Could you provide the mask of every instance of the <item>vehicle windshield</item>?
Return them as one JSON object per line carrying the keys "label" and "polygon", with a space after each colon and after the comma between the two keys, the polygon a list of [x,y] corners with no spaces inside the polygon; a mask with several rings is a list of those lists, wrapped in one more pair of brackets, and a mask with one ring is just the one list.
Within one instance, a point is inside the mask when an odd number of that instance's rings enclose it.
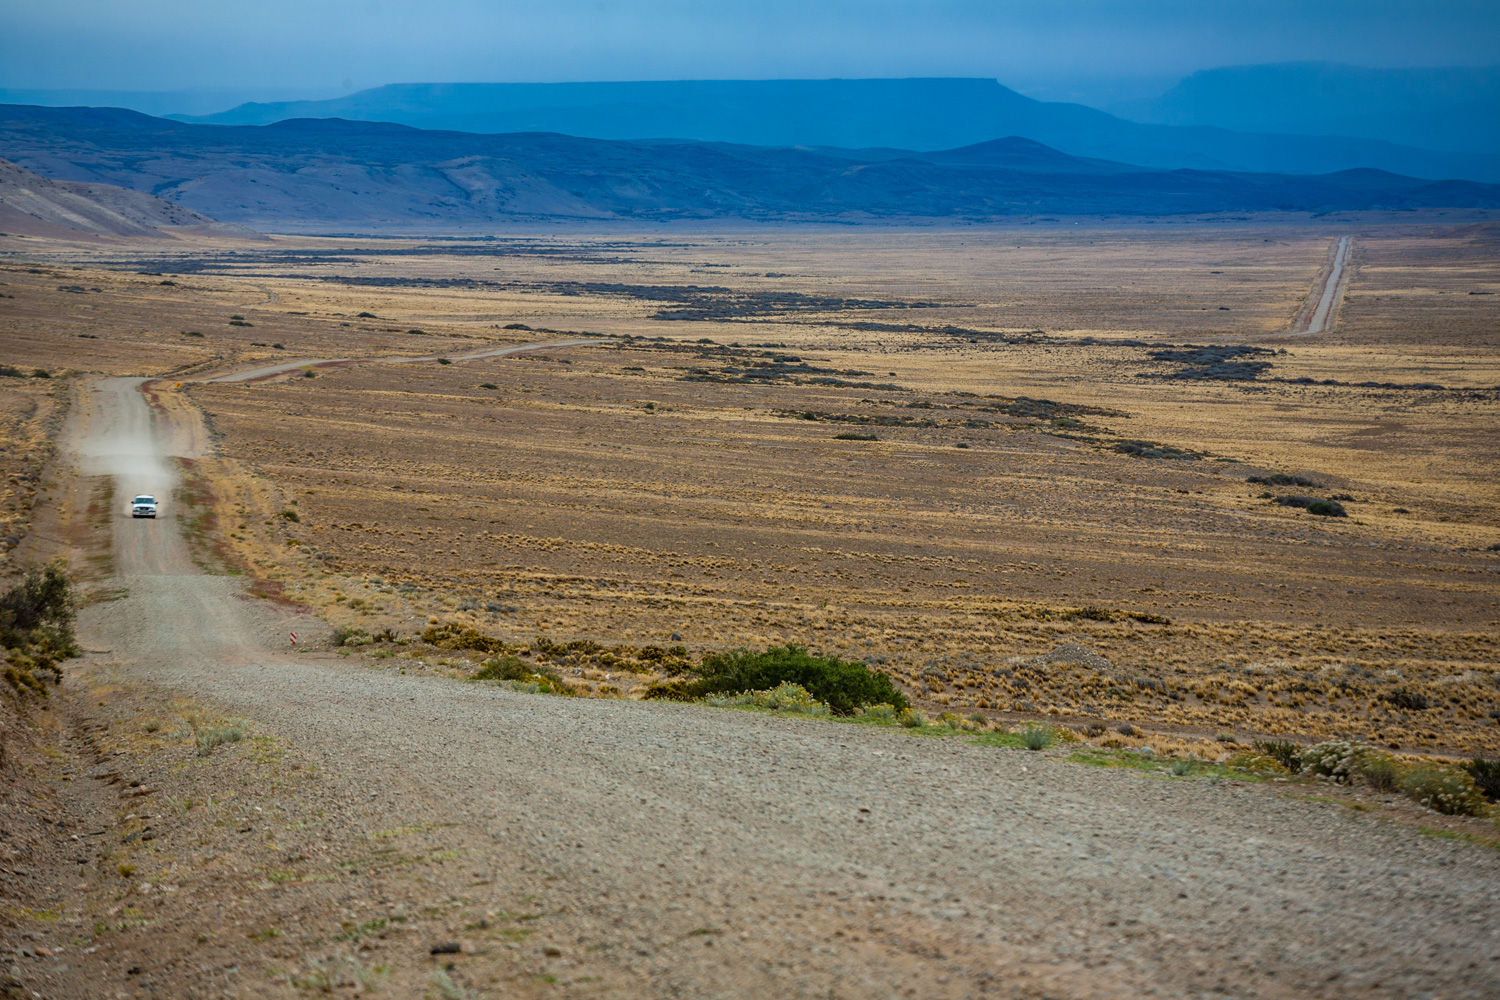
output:
{"label": "vehicle windshield", "polygon": [[153,496],[145,495],[135,497],[134,503],[140,504],[141,503],[155,503],[155,500]]}

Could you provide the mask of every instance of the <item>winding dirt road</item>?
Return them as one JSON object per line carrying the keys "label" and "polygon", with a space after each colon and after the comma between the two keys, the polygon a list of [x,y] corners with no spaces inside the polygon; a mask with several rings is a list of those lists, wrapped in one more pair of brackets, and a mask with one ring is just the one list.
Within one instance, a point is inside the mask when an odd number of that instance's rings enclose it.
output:
{"label": "winding dirt road", "polygon": [[199,378],[195,381],[234,383],[260,381],[292,370],[377,363],[384,364],[406,364],[423,362],[480,360],[554,348],[591,345],[612,342],[602,338],[581,338],[535,343],[448,354],[439,353],[407,358],[376,357],[364,358],[302,359]]}
{"label": "winding dirt road", "polygon": [[[877,729],[677,705],[534,696],[286,651],[285,619],[240,595],[241,581],[199,573],[168,507],[159,521],[134,521],[118,510],[113,526],[117,572],[130,597],[88,608],[81,621],[85,642],[130,682],[191,696],[247,718],[319,770],[316,805],[327,845],[392,829],[436,831],[464,873],[441,867],[381,884],[339,868],[315,886],[329,910],[268,882],[260,898],[285,900],[280,924],[321,942],[409,894],[459,893],[468,911],[501,910],[517,898],[546,900],[534,929],[457,956],[479,996],[566,995],[765,997],[1029,996],[1492,997],[1500,994],[1500,855],[1466,844],[1421,837],[1370,814],[1277,794],[1271,787],[1170,779],[1082,766],[1051,756]],[[150,410],[130,379],[95,382],[75,420],[72,446],[84,470],[114,476],[120,498],[140,489],[171,497],[174,457],[200,455],[207,439],[200,424]],[[283,977],[242,974],[230,990],[220,968],[184,960],[157,975],[169,996],[297,995]],[[387,945],[391,996],[421,996],[433,974],[428,938],[413,934]],[[124,944],[73,995],[125,996]],[[229,920],[243,890],[194,903]],[[185,881],[161,916],[204,892]],[[500,985],[483,986],[492,966]]]}

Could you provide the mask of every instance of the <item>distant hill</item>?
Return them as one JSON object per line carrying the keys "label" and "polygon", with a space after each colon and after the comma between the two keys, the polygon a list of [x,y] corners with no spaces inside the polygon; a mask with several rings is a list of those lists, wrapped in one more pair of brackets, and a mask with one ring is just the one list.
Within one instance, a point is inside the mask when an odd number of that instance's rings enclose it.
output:
{"label": "distant hill", "polygon": [[268,126],[216,126],[181,123],[118,109],[66,109],[0,105],[0,146],[25,167],[64,181],[110,184],[150,193],[218,219],[285,231],[348,231],[482,228],[517,219],[740,219],[785,221],[945,218],[979,220],[1021,215],[1170,215],[1186,213],[1400,209],[1432,207],[1500,208],[1500,186],[1461,181],[1430,182],[1368,169],[1313,176],[1150,169],[1072,156],[1016,136],[939,152],[819,150],[689,142],[622,142],[540,133],[489,135],[330,119],[292,120]]}
{"label": "distant hill", "polygon": [[1001,136],[1023,136],[1072,155],[1157,167],[1292,173],[1324,173],[1367,166],[1418,177],[1500,181],[1500,155],[1430,151],[1378,140],[1271,134],[1273,125],[1258,125],[1249,134],[1200,124],[1140,124],[1077,104],[1042,102],[1025,97],[991,79],[933,78],[911,79],[616,82],[539,84],[431,83],[388,85],[329,100],[246,104],[218,114],[177,119],[206,124],[263,125],[296,118],[331,118],[398,123],[420,128],[480,133],[549,132],[603,139],[671,138],[753,145],[936,150],[966,146]]}
{"label": "distant hill", "polygon": [[174,231],[247,235],[254,235],[240,226],[226,226],[202,214],[144,192],[101,183],[50,180],[7,160],[0,159],[0,233],[31,236],[62,237],[81,235],[162,238]]}
{"label": "distant hill", "polygon": [[1216,126],[1241,131],[1361,137],[1433,149],[1488,154],[1500,153],[1500,67],[1464,67],[1373,69],[1332,63],[1284,63],[1221,68],[1194,73],[1157,99],[1113,106],[1112,111],[1138,121],[1181,126]]}

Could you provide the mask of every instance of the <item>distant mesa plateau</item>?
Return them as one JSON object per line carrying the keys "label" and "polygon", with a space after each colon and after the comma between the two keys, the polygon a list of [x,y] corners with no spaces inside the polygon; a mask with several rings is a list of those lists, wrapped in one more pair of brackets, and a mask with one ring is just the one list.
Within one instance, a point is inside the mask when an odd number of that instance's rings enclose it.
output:
{"label": "distant mesa plateau", "polygon": [[758,146],[694,141],[600,140],[537,132],[497,134],[426,130],[390,123],[300,118],[259,127],[184,123],[123,110],[0,105],[0,152],[25,169],[64,185],[107,185],[170,203],[209,220],[287,232],[463,229],[509,220],[603,220],[651,222],[732,219],[767,222],[949,220],[965,222],[1051,216],[1166,216],[1235,213],[1500,208],[1500,186],[1462,180],[1430,181],[1365,168],[1313,175],[1151,168],[1069,155],[1030,139],[1011,137],[935,152]]}

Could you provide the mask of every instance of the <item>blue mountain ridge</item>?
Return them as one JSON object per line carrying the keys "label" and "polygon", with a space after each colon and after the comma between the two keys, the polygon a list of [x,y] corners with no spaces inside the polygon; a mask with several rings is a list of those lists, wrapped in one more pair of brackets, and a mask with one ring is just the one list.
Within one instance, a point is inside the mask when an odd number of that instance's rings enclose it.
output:
{"label": "blue mountain ridge", "polygon": [[1048,215],[1160,216],[1185,214],[1435,208],[1500,209],[1500,186],[1463,181],[1433,182],[1366,168],[1314,176],[1198,170],[1160,170],[1068,155],[1026,138],[1011,137],[941,151],[841,150],[675,141],[626,142],[533,132],[492,135],[333,119],[294,119],[267,126],[224,126],[184,123],[116,109],[0,105],[0,155],[55,180],[100,182],[151,193],[214,218],[259,229],[294,231],[474,228],[520,219],[842,221],[933,219],[979,220]]}
{"label": "blue mountain ridge", "polygon": [[491,134],[536,131],[606,139],[671,138],[752,145],[931,150],[958,148],[1001,136],[1024,136],[1070,154],[1167,169],[1182,168],[1313,174],[1368,166],[1417,177],[1500,181],[1500,156],[1494,151],[1435,151],[1372,138],[1236,131],[1204,124],[1142,124],[1078,104],[1036,101],[982,77],[899,79],[592,82],[588,83],[416,83],[388,85],[329,100],[246,104],[218,114],[176,119],[204,124],[263,125],[295,118],[336,118],[404,124],[419,128]]}

